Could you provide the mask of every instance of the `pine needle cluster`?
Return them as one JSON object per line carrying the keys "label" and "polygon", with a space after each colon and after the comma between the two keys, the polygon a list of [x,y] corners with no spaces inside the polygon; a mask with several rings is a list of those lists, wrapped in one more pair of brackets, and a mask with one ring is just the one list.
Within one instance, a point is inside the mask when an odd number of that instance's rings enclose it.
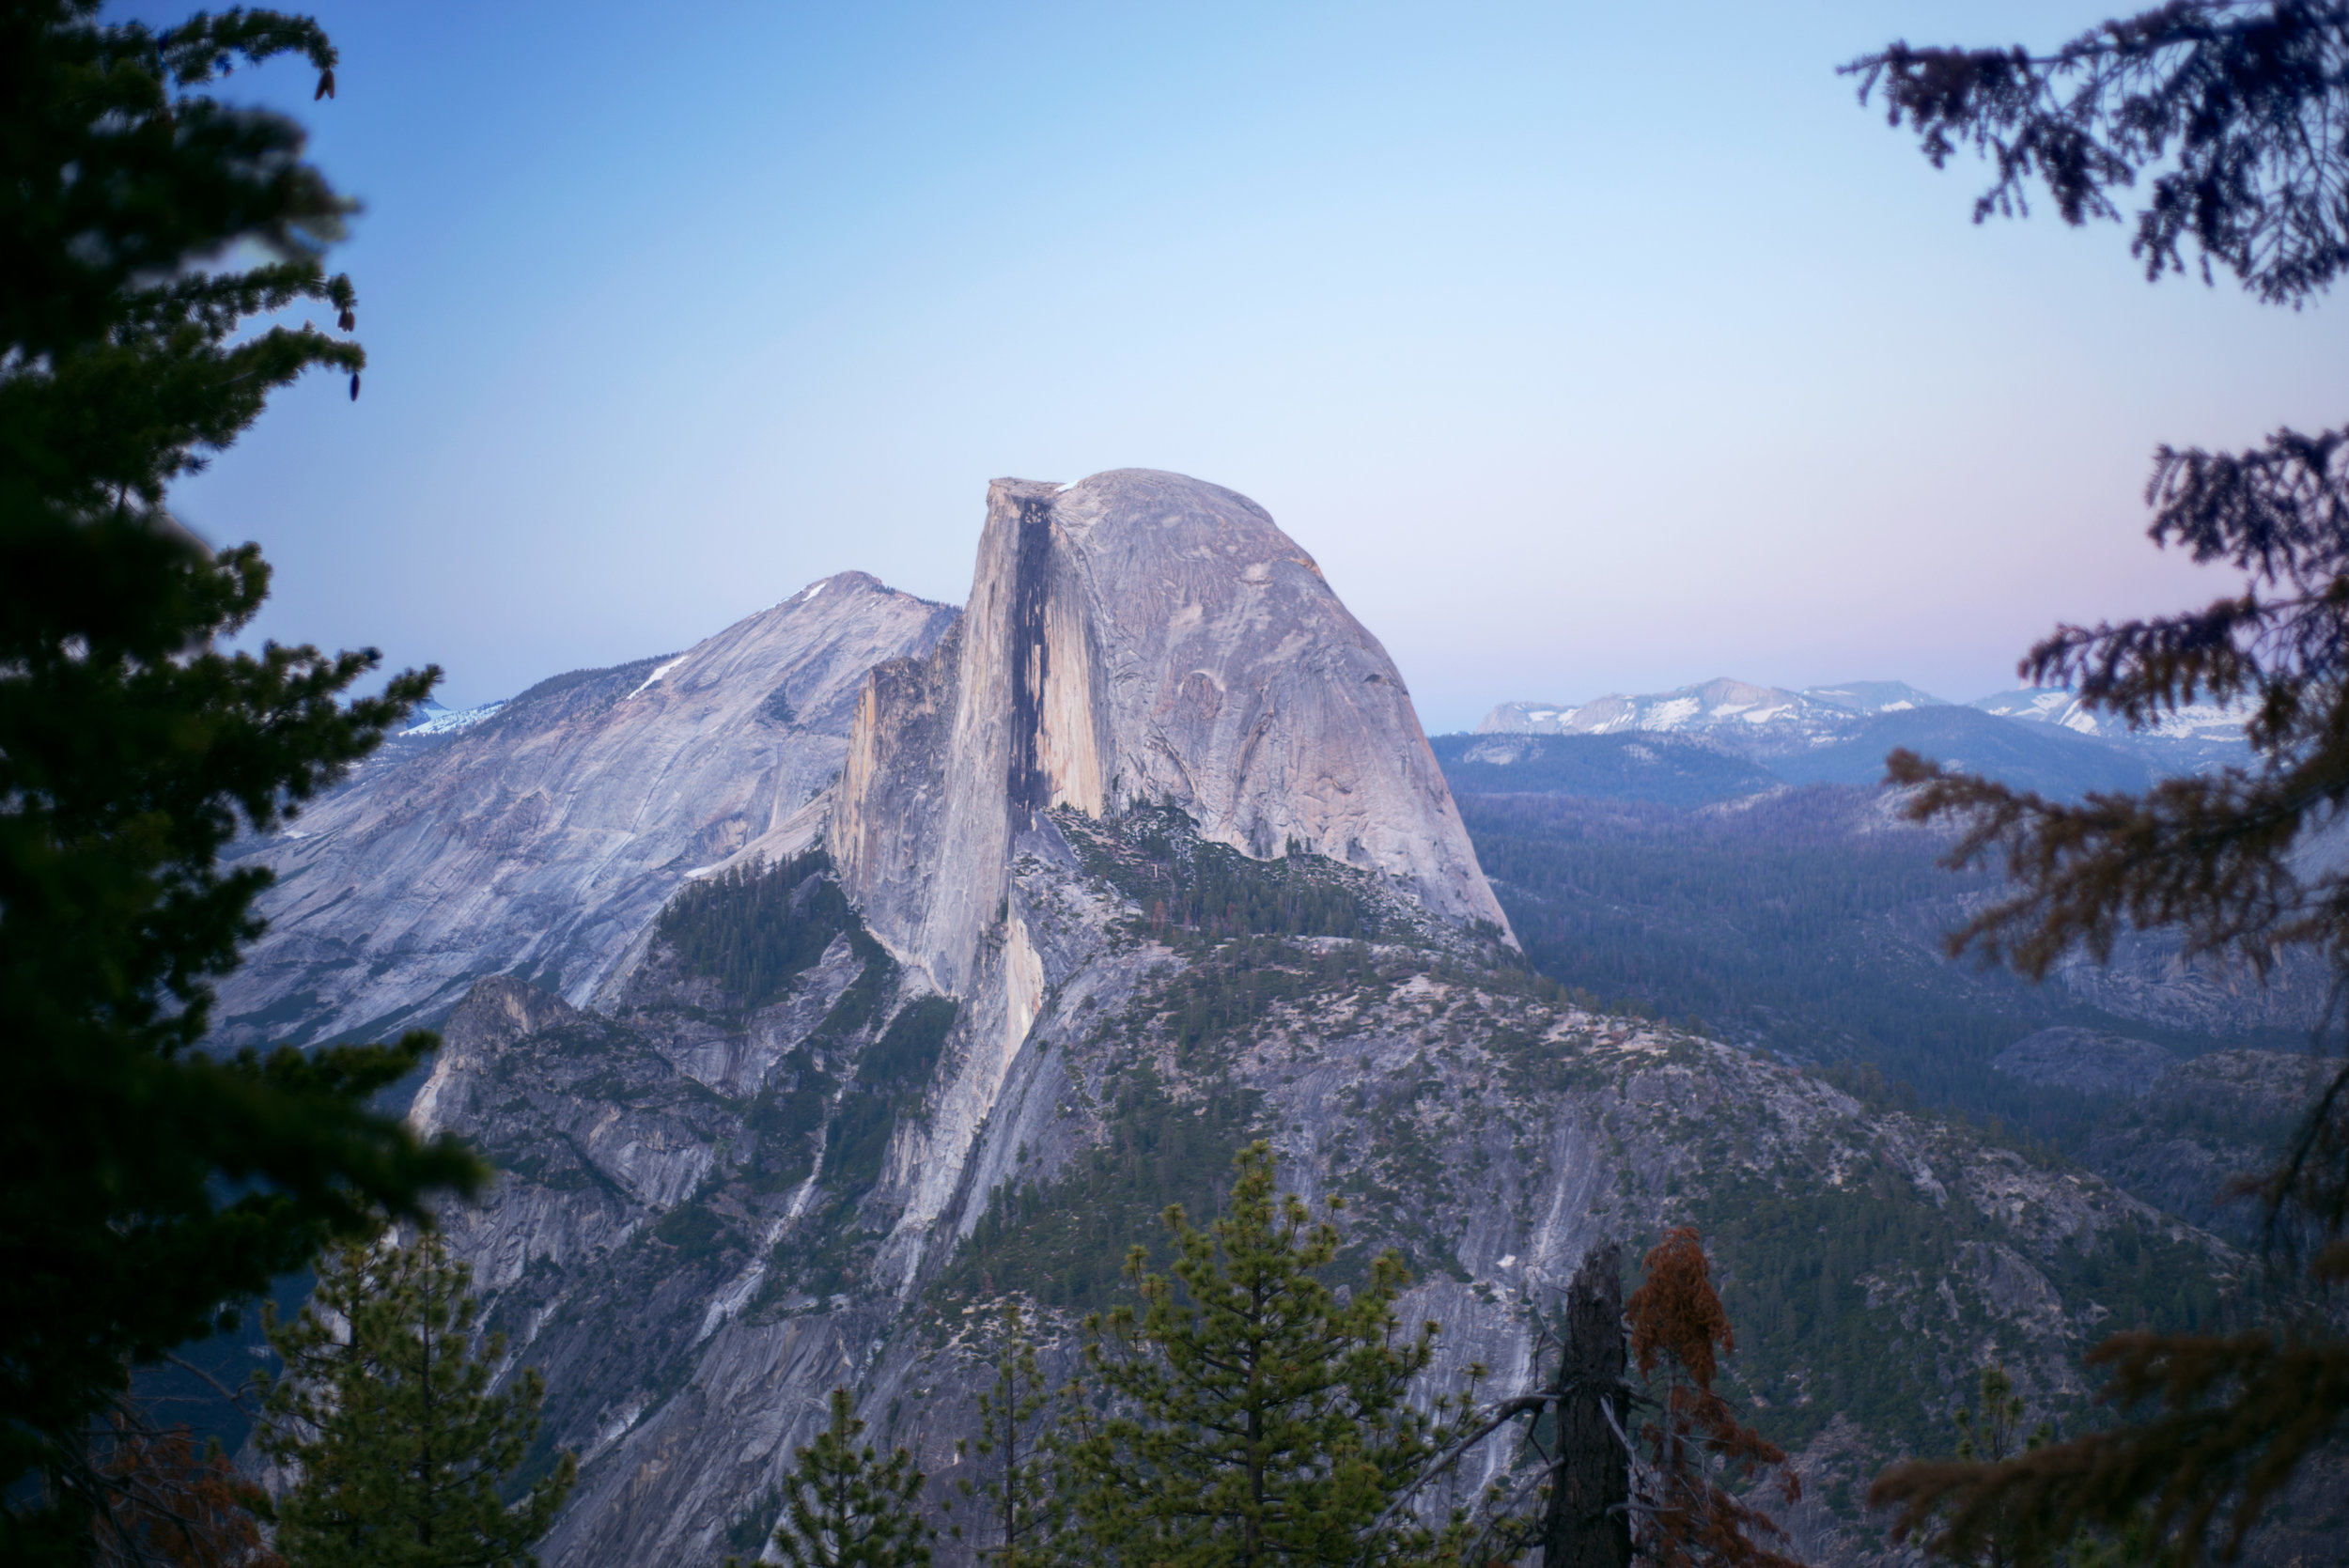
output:
{"label": "pine needle cluster", "polygon": [[326,1257],[313,1298],[291,1322],[268,1321],[269,1341],[285,1364],[268,1392],[262,1451],[297,1477],[275,1507],[276,1548],[292,1568],[533,1568],[532,1545],[543,1536],[573,1483],[577,1463],[568,1452],[508,1502],[538,1429],[543,1380],[534,1368],[518,1373],[504,1391],[495,1391],[493,1370],[506,1350],[502,1335],[478,1335],[469,1271],[429,1233],[405,1246],[348,1245]]}
{"label": "pine needle cluster", "polygon": [[1350,1564],[1395,1558],[1427,1543],[1408,1529],[1371,1529],[1440,1444],[1435,1418],[1409,1403],[1408,1384],[1430,1364],[1437,1330],[1432,1321],[1406,1338],[1393,1309],[1408,1276],[1392,1251],[1371,1260],[1364,1281],[1344,1296],[1321,1277],[1339,1253],[1339,1228],[1293,1194],[1276,1194],[1271,1149],[1261,1141],[1241,1152],[1225,1214],[1202,1229],[1175,1207],[1165,1215],[1175,1254],[1169,1274],[1153,1273],[1139,1248],[1128,1266],[1143,1307],[1120,1306],[1093,1319],[1087,1377],[1107,1405],[1099,1414],[1079,1401],[1057,1449],[1079,1557],[1109,1568],[1259,1568],[1259,1564]]}
{"label": "pine needle cluster", "polygon": [[[2324,1046],[2349,993],[2349,868],[2310,849],[2349,805],[2349,427],[2309,433],[2283,427],[2248,451],[2158,447],[2146,493],[2154,541],[2228,570],[2240,585],[2197,612],[2056,629],[2019,666],[2033,684],[2071,684],[2083,703],[2142,729],[2199,702],[2241,711],[2253,763],[2064,805],[1899,751],[1887,759],[1889,782],[1912,789],[1911,815],[1962,825],[1949,864],[2002,866],[2014,889],[1950,938],[1952,954],[1974,953],[2038,978],[2074,952],[2102,963],[2127,930],[2175,932],[2186,957],[2267,974],[2285,947],[2313,950],[2340,976]],[[2120,217],[2115,193],[2143,183],[2134,247],[2150,279],[2185,270],[2190,245],[2207,282],[2221,266],[2263,303],[2302,306],[2349,268],[2349,7],[2333,0],[2178,0],[2089,31],[2058,49],[1917,49],[1902,43],[1849,65],[1937,166],[1967,146],[1989,159],[1998,177],[1974,215],[2020,214],[2030,184],[2043,184],[2068,223]],[[2298,1290],[2279,1292],[2261,1321],[2233,1335],[2119,1333],[2088,1354],[2109,1425],[2018,1453],[1895,1467],[1871,1493],[1931,1554],[1956,1559],[2011,1550],[2016,1561],[2048,1561],[2083,1539],[2136,1543],[2181,1562],[2235,1554],[2308,1459],[2349,1435],[2349,1341],[2325,1312],[2297,1310],[2349,1280],[2349,1064],[2312,1104],[2285,1159],[2252,1189],[2265,1203],[2270,1261],[2306,1264]]]}

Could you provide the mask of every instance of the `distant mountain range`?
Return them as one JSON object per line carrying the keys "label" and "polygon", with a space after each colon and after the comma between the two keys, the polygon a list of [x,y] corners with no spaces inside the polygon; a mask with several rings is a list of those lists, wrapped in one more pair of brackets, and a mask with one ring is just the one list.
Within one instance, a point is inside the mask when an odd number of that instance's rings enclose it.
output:
{"label": "distant mountain range", "polygon": [[[2184,710],[2155,728],[2133,732],[2111,716],[2091,711],[2067,689],[2023,689],[1956,705],[1898,681],[1859,681],[1793,691],[1724,678],[1661,693],[1605,696],[1579,705],[1510,701],[1492,708],[1472,735],[1436,737],[1448,771],[1472,768],[1478,788],[1643,800],[1688,807],[1781,784],[1829,783],[1867,785],[1882,780],[1884,755],[1897,746],[2047,794],[2070,799],[2092,790],[2139,789],[2160,775],[2197,771],[2246,757],[2240,716],[2205,703]],[[1518,773],[1486,776],[1491,769],[1512,768]]]}
{"label": "distant mountain range", "polygon": [[1430,742],[1457,792],[1471,794],[1537,794],[1646,801],[1685,809],[1794,785],[1829,784],[1866,788],[1883,782],[1887,753],[1904,747],[1966,771],[1996,778],[2054,799],[2075,800],[2093,791],[2137,791],[2147,787],[2160,771],[2138,753],[2055,727],[1997,717],[1970,707],[1942,706],[1880,713],[1813,739],[1807,749],[1778,748],[1765,755],[1741,754],[1715,737],[1645,731],[1608,734],[1484,734],[1437,736]]}
{"label": "distant mountain range", "polygon": [[1660,693],[1603,696],[1579,705],[1511,701],[1496,706],[1478,726],[1478,733],[1554,735],[1613,734],[1638,731],[1714,737],[1741,753],[1771,752],[1844,735],[1855,722],[1885,713],[1950,704],[1901,682],[1854,682],[1797,691],[1724,678]]}
{"label": "distant mountain range", "polygon": [[2238,761],[2248,753],[2243,733],[2246,712],[2202,702],[2180,709],[2153,730],[2132,731],[2115,716],[2085,708],[2074,691],[2060,688],[2019,689],[1978,699],[1970,706],[2005,718],[2056,726],[2144,754],[2164,771],[2195,770],[2213,764]]}

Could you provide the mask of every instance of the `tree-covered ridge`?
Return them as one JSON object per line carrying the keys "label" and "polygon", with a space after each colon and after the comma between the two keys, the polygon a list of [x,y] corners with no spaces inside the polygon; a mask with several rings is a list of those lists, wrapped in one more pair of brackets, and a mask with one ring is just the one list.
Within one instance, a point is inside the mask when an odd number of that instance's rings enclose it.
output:
{"label": "tree-covered ridge", "polygon": [[1655,731],[1612,734],[1520,735],[1452,734],[1430,737],[1430,745],[1455,796],[1489,794],[1566,794],[1584,798],[1646,800],[1686,808],[1743,797],[1781,786],[1784,782],[1764,766],[1700,740]]}
{"label": "tree-covered ridge", "polygon": [[[1136,906],[1046,845],[1015,859],[1001,931],[1018,920],[1049,963],[1032,1027],[960,1160],[988,1188],[961,1194],[917,1235],[904,1223],[950,1083],[994,1048],[990,993],[974,991],[970,1057],[955,1054],[957,1016],[856,928],[840,934],[781,998],[752,1013],[709,1004],[716,982],[654,955],[618,1017],[541,1022],[504,1058],[478,1042],[511,1008],[482,1006],[458,1033],[505,1158],[536,1153],[546,1179],[501,1189],[501,1234],[608,1234],[613,1250],[524,1273],[494,1312],[548,1374],[550,1427],[583,1453],[628,1410],[723,1470],[742,1445],[726,1435],[775,1385],[745,1370],[783,1345],[842,1343],[871,1421],[946,1484],[963,1384],[939,1346],[971,1304],[1019,1295],[1050,1315],[1061,1345],[1074,1319],[1115,1304],[1134,1245],[1166,1267],[1164,1208],[1220,1213],[1238,1147],[1271,1139],[1284,1186],[1346,1203],[1332,1281],[1360,1285],[1373,1258],[1392,1247],[1416,1282],[1411,1314],[1437,1317],[1462,1358],[1506,1355],[1592,1236],[1644,1248],[1676,1223],[1704,1228],[1720,1293],[1746,1331],[1723,1375],[1766,1438],[1797,1450],[1843,1519],[1882,1459],[1939,1445],[1959,1384],[1991,1350],[2006,1353],[2035,1410],[2077,1412],[2068,1364],[2085,1325],[2203,1311],[2231,1265],[2157,1216],[1980,1133],[1938,1126],[1857,1073],[1848,1092],[1763,1053],[1592,1008],[1544,976],[1493,964],[1489,947],[1248,934],[1171,942],[1113,925]],[[697,1517],[748,1550],[773,1521],[742,1514],[774,1481],[758,1469]]]}
{"label": "tree-covered ridge", "polygon": [[754,862],[688,883],[661,911],[655,931],[687,971],[711,977],[742,1009],[754,1009],[777,998],[818,960],[835,938],[861,927],[836,880],[830,877],[830,857],[819,846],[774,865]]}
{"label": "tree-covered ridge", "polygon": [[1095,1071],[1087,1079],[1097,1140],[1049,1182],[1017,1181],[1001,1188],[930,1293],[939,1307],[1015,1288],[1046,1305],[1080,1312],[1097,1310],[1115,1296],[1132,1248],[1157,1249],[1164,1234],[1159,1219],[1170,1204],[1196,1213],[1212,1213],[1226,1195],[1231,1162],[1262,1125],[1264,1093],[1233,1074],[1246,1042],[1278,1017],[1319,999],[1373,991],[1418,971],[1422,955],[1361,942],[1252,937],[1229,939],[1158,974],[1121,1014],[1095,1024],[1081,1049]]}
{"label": "tree-covered ridge", "polygon": [[1128,1256],[1135,1247],[1154,1248],[1162,1236],[1159,1218],[1171,1204],[1200,1213],[1211,1212],[1225,1188],[1232,1160],[1255,1126],[1261,1096],[1237,1085],[1212,1091],[1195,1104],[1177,1101],[1146,1062],[1109,1079],[1099,1106],[1103,1137],[1050,1181],[1022,1183],[1000,1190],[932,1288],[929,1300],[941,1312],[1014,1289],[1051,1308],[1081,1313],[1102,1310],[1117,1297]]}
{"label": "tree-covered ridge", "polygon": [[[1991,1070],[1991,1060],[2018,1038],[2051,1024],[2077,1024],[2150,1040],[2188,1057],[2226,1044],[2296,1050],[2306,1042],[2292,1007],[2302,991],[2280,986],[2268,999],[2263,1027],[2171,1009],[2166,1017],[2118,1017],[2061,984],[2036,986],[1944,957],[1937,939],[1994,882],[1983,875],[1953,876],[1937,863],[1943,839],[1886,819],[1874,796],[1838,786],[1815,786],[1737,806],[1682,812],[1659,804],[1557,798],[1462,795],[1459,809],[1528,958],[1541,972],[1620,1009],[1636,1007],[1825,1067],[1870,1063],[1937,1110],[1989,1121],[2074,1152],[2097,1129],[2107,1108],[2073,1091],[2024,1083]],[[2215,997],[2239,1017],[2246,1001]]]}
{"label": "tree-covered ridge", "polygon": [[2206,1325],[2233,1287],[2226,1250],[2106,1188],[2085,1188],[2060,1164],[1900,1108],[1878,1077],[1872,1104],[1786,1064],[1651,1021],[1584,1012],[1538,976],[1476,969],[1423,952],[1367,944],[1258,939],[1224,944],[1229,965],[1196,959],[1164,974],[1071,1053],[1096,1136],[1050,1176],[1006,1183],[930,1292],[936,1312],[1010,1290],[1078,1313],[1116,1297],[1122,1251],[1155,1245],[1150,1210],[1173,1202],[1200,1213],[1223,1198],[1221,1163],[1252,1136],[1280,1136],[1320,1189],[1346,1197],[1347,1267],[1392,1244],[1417,1278],[1464,1292],[1498,1319],[1541,1299],[1540,1289],[1461,1238],[1579,1177],[1552,1164],[1561,1137],[1612,1172],[1583,1221],[1644,1247],[1673,1223],[1703,1228],[1741,1339],[1723,1386],[1752,1405],[1757,1430],[1791,1451],[1822,1442],[1821,1495],[1847,1519],[1880,1459],[1935,1449],[1960,1383],[1993,1351],[2017,1366],[2037,1409],[2079,1419],[2086,1393],[2067,1364],[2095,1325]]}
{"label": "tree-covered ridge", "polygon": [[1293,839],[1277,858],[1259,860],[1201,836],[1186,811],[1172,801],[1141,804],[1099,822],[1072,811],[1056,811],[1052,816],[1090,874],[1110,885],[1139,912],[1125,923],[1129,933],[1190,950],[1245,936],[1410,939],[1416,924],[1373,874],[1307,851]]}

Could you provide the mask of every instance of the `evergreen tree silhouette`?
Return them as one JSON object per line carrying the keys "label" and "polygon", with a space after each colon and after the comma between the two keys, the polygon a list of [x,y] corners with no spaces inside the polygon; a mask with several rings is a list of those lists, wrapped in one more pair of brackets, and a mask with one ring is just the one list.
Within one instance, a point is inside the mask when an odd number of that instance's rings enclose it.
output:
{"label": "evergreen tree silhouette", "polygon": [[292,1568],[531,1568],[531,1545],[543,1535],[573,1483],[577,1462],[568,1452],[510,1505],[501,1494],[516,1481],[538,1427],[543,1383],[535,1368],[519,1373],[506,1391],[492,1392],[492,1368],[506,1352],[503,1335],[475,1336],[476,1308],[466,1265],[451,1260],[441,1238],[428,1233],[406,1246],[344,1246],[326,1259],[313,1298],[290,1323],[268,1314],[269,1339],[286,1365],[268,1391],[262,1452],[299,1474],[276,1507],[276,1548]]}
{"label": "evergreen tree silhouette", "polygon": [[996,1373],[992,1385],[976,1398],[977,1436],[957,1442],[957,1455],[975,1458],[981,1474],[957,1483],[961,1497],[979,1502],[981,1520],[972,1536],[980,1561],[993,1568],[1041,1568],[1052,1560],[1050,1545],[1060,1517],[1047,1441],[1054,1398],[1044,1381],[1022,1304],[1015,1299],[1004,1301],[993,1317],[988,1350]]}
{"label": "evergreen tree silhouette", "polygon": [[927,1568],[933,1533],[915,1511],[926,1478],[902,1447],[882,1460],[872,1447],[856,1443],[865,1429],[846,1389],[836,1387],[828,1398],[829,1421],[807,1447],[797,1450],[798,1467],[786,1484],[785,1514],[772,1537],[784,1561],[793,1568]]}
{"label": "evergreen tree silhouette", "polygon": [[1170,1277],[1153,1273],[1137,1247],[1126,1270],[1142,1296],[1142,1312],[1125,1304],[1090,1320],[1089,1377],[1108,1407],[1098,1415],[1081,1398],[1055,1440],[1071,1513],[1069,1556],[1110,1568],[1221,1568],[1375,1562],[1427,1546],[1424,1530],[1374,1526],[1434,1452],[1442,1434],[1406,1396],[1410,1380],[1430,1363],[1437,1326],[1400,1338],[1393,1304],[1408,1279],[1392,1250],[1375,1258],[1349,1298],[1320,1278],[1338,1254],[1340,1232],[1294,1195],[1277,1194],[1271,1149],[1260,1141],[1241,1152],[1226,1213],[1204,1230],[1174,1206],[1164,1217],[1176,1250]]}

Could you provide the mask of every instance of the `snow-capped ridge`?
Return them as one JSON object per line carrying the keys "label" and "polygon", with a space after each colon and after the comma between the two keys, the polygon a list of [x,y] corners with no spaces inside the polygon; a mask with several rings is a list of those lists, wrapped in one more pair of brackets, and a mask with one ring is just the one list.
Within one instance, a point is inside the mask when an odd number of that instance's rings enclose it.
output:
{"label": "snow-capped ridge", "polygon": [[1782,737],[1796,743],[1834,738],[1858,719],[1923,706],[1949,706],[1943,699],[1897,681],[1854,681],[1794,691],[1720,677],[1702,684],[1651,694],[1610,693],[1578,705],[1553,702],[1507,702],[1495,706],[1477,727],[1484,734],[1605,734],[1643,731],[1700,736],[1728,729],[1740,737]]}
{"label": "snow-capped ridge", "polygon": [[1850,681],[1793,691],[1724,678],[1648,695],[1613,693],[1580,703],[1517,701],[1496,705],[1477,726],[1477,733],[1494,735],[1607,735],[1632,732],[1672,734],[1758,760],[1782,758],[1851,740],[1868,722],[1903,712],[1961,706],[2006,720],[2058,727],[2135,755],[2162,773],[2191,772],[2237,761],[2245,754],[2243,708],[2206,702],[2189,705],[2154,725],[2134,731],[2118,716],[2088,708],[2069,688],[2030,688],[2000,692],[1959,706],[1899,681]]}

